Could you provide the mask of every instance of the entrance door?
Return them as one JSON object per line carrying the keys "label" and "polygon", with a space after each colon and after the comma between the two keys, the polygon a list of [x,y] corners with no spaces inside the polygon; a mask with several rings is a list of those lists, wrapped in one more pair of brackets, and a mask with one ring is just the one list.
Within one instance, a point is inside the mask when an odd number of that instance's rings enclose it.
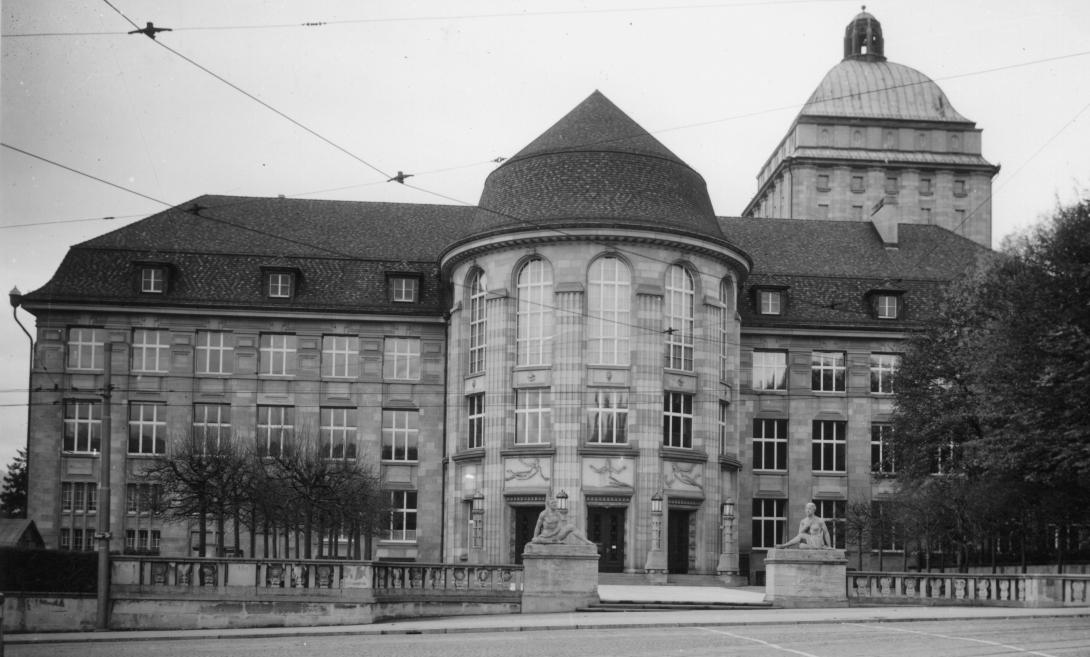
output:
{"label": "entrance door", "polygon": [[675,574],[684,574],[688,573],[689,555],[689,526],[691,511],[675,510],[671,509],[668,514],[667,557],[668,572]]}
{"label": "entrance door", "polygon": [[587,535],[590,540],[597,544],[599,555],[599,572],[624,572],[624,545],[626,508],[588,507],[588,528]]}
{"label": "entrance door", "polygon": [[516,506],[514,510],[514,528],[513,532],[514,540],[512,562],[516,564],[523,564],[522,555],[526,544],[532,540],[538,517],[544,510],[544,506]]}

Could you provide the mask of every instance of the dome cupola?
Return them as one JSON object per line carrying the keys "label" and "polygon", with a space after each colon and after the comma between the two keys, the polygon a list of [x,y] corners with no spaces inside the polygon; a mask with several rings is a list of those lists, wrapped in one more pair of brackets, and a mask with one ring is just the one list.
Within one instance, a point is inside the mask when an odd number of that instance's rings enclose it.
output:
{"label": "dome cupola", "polygon": [[884,42],[880,23],[874,16],[866,12],[864,4],[862,12],[855,16],[845,29],[844,44],[844,59],[862,59],[870,61],[884,61]]}

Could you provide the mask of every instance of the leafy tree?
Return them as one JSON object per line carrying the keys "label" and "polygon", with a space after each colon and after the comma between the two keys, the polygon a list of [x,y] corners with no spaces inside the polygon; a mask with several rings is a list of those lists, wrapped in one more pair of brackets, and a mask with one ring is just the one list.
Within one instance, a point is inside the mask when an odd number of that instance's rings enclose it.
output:
{"label": "leafy tree", "polygon": [[8,468],[3,481],[3,487],[0,491],[0,516],[11,518],[25,518],[27,513],[28,491],[27,453],[25,449],[19,449]]}

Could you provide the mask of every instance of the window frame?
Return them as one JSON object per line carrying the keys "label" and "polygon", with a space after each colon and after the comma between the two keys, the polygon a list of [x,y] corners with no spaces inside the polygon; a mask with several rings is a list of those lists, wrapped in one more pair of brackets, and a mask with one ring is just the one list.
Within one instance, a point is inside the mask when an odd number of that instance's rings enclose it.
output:
{"label": "window frame", "polygon": [[552,397],[550,388],[526,388],[515,390],[515,434],[514,439],[515,445],[546,445],[551,443],[552,431]]}
{"label": "window frame", "polygon": [[786,517],[787,498],[753,498],[751,506],[751,541],[753,550],[765,550],[773,548],[783,542],[786,533],[787,515]]}
{"label": "window frame", "polygon": [[[195,357],[194,368],[196,374],[205,375],[224,375],[233,373],[233,360],[228,362],[233,354],[233,346],[228,343],[227,337],[229,333],[225,331],[209,331],[201,330],[196,332],[195,341]],[[212,368],[213,359],[218,360],[218,367]]]}
{"label": "window frame", "polygon": [[231,406],[227,404],[194,403],[192,407],[193,417],[192,425],[194,438],[201,445],[203,450],[207,453],[210,447],[210,439],[214,438],[215,442],[213,449],[218,452],[225,442],[230,445],[231,437]]}
{"label": "window frame", "polygon": [[486,412],[486,406],[485,393],[477,393],[466,396],[467,422],[467,439],[466,443],[467,449],[477,449],[484,448],[484,436]]}
{"label": "window frame", "polygon": [[895,457],[893,426],[890,422],[872,422],[870,443],[871,451],[871,473],[877,475],[895,475],[897,471]]}
{"label": "window frame", "polygon": [[[102,371],[105,361],[105,353],[104,349],[105,329],[97,327],[74,326],[68,328],[68,334],[66,344],[66,369],[76,371]],[[90,363],[84,364],[84,355],[86,355]],[[86,334],[89,330],[90,336]]]}
{"label": "window frame", "polygon": [[756,288],[756,310],[759,315],[768,316],[783,316],[785,305],[785,290],[773,288]]}
{"label": "window frame", "polygon": [[872,305],[875,317],[881,320],[896,320],[901,318],[901,295],[896,293],[880,293],[873,293],[873,298]]}
{"label": "window frame", "polygon": [[690,393],[673,391],[663,391],[663,426],[662,443],[664,447],[683,449],[693,449],[694,395]]}
{"label": "window frame", "polygon": [[390,490],[390,521],[386,541],[405,543],[412,543],[418,540],[417,522],[419,498],[417,490]]}
{"label": "window frame", "polygon": [[752,422],[752,467],[754,471],[771,472],[786,472],[788,468],[789,420],[784,418],[754,418]]}
{"label": "window frame", "polygon": [[470,375],[484,372],[487,341],[487,319],[486,310],[487,282],[483,271],[477,270],[472,277],[469,288],[469,320],[468,371]]}
{"label": "window frame", "polygon": [[696,282],[692,273],[685,267],[675,264],[667,268],[665,279],[665,335],[666,341],[665,368],[685,372],[694,372]]}
{"label": "window frame", "polygon": [[[286,446],[291,444],[294,439],[295,423],[295,410],[294,406],[278,405],[257,405],[257,416],[255,436],[257,453],[260,458],[273,458],[283,455]],[[275,442],[276,447],[275,451],[271,448]]]}
{"label": "window frame", "polygon": [[553,301],[554,287],[552,268],[543,258],[534,258],[524,263],[520,268],[516,277],[517,293],[516,326],[516,366],[545,366],[551,363],[555,308]]}
{"label": "window frame", "polygon": [[[102,420],[101,415],[102,410],[101,403],[95,400],[70,399],[64,401],[64,429],[62,437],[62,452],[72,454],[99,454],[101,447],[101,424]],[[86,415],[82,414],[80,410],[86,410]],[[85,448],[80,448],[82,443],[85,443]]]}
{"label": "window frame", "polygon": [[260,333],[259,338],[259,376],[269,376],[292,377],[296,375],[297,336],[292,333]]}
{"label": "window frame", "polygon": [[352,407],[320,407],[319,451],[325,459],[334,460],[355,460],[358,455],[358,428],[356,420],[356,409]]}
{"label": "window frame", "polygon": [[383,351],[383,380],[416,381],[420,380],[422,367],[421,358],[421,338],[404,336],[388,336],[384,338]]}
{"label": "window frame", "polygon": [[[127,454],[131,456],[158,456],[166,454],[167,432],[167,404],[159,402],[133,401],[129,403],[128,437]],[[149,410],[151,415],[146,415]],[[150,433],[144,433],[150,429]]]}
{"label": "window frame", "polygon": [[420,299],[421,278],[419,275],[395,273],[387,274],[387,279],[388,297],[391,302],[397,304],[411,304],[418,303]]}
{"label": "window frame", "polygon": [[831,546],[836,549],[845,549],[846,543],[846,524],[847,504],[846,500],[838,499],[822,499],[813,501],[817,508],[815,514],[825,522],[829,535]]}
{"label": "window frame", "polygon": [[161,295],[167,293],[168,279],[168,267],[161,265],[141,265],[140,269],[139,284],[139,290],[141,294],[146,294]]}
{"label": "window frame", "polygon": [[587,443],[597,445],[627,445],[627,423],[629,411],[629,395],[628,390],[616,389],[597,389],[588,391],[592,395],[591,403],[588,407],[588,432]]}
{"label": "window frame", "polygon": [[898,354],[872,352],[869,357],[869,388],[871,394],[890,395],[895,394],[894,385],[895,376],[900,367],[902,357]]}
{"label": "window frame", "polygon": [[269,269],[264,272],[264,296],[269,299],[274,300],[289,300],[295,297],[297,290],[297,273],[291,270],[273,269]]}
{"label": "window frame", "polygon": [[[788,351],[782,350],[753,349],[753,362],[751,368],[751,385],[752,389],[759,392],[776,391],[787,391],[787,387],[789,367],[788,362]],[[779,355],[782,359],[782,364],[760,362],[773,355]],[[773,383],[772,387],[757,384],[767,381]]]}
{"label": "window frame", "polygon": [[[136,328],[132,332],[131,359],[131,372],[145,374],[162,374],[169,371],[170,330],[159,329]],[[152,342],[147,339],[154,336],[156,342]]]}
{"label": "window frame", "polygon": [[359,378],[359,359],[360,341],[357,335],[327,334],[322,336],[321,369],[321,378],[326,379],[341,379],[354,380]]}
{"label": "window frame", "polygon": [[418,410],[412,409],[392,409],[388,408],[382,410],[381,440],[381,460],[385,462],[410,463],[419,463],[419,450],[420,414]]}
{"label": "window frame", "polygon": [[588,313],[587,340],[588,364],[627,366],[631,361],[631,343],[632,273],[627,263],[615,256],[606,255],[595,259],[588,271]]}
{"label": "window frame", "polygon": [[846,444],[847,422],[842,420],[812,420],[811,461],[812,472],[819,474],[843,474],[847,473],[846,460]]}
{"label": "window frame", "polygon": [[840,393],[846,392],[847,368],[847,362],[846,353],[842,351],[825,351],[813,350],[811,354],[811,392]]}

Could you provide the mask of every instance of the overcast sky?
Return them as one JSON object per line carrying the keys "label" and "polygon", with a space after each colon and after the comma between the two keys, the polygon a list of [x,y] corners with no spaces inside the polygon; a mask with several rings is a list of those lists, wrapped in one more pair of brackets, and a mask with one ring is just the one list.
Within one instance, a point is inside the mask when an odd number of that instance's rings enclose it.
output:
{"label": "overcast sky", "polygon": [[[823,75],[841,59],[844,27],[861,10],[858,1],[670,2],[663,0],[385,1],[283,0],[5,0],[3,4],[0,129],[4,144],[139,193],[130,193],[6,147],[0,150],[0,284],[29,292],[46,283],[70,246],[205,193],[427,203],[476,203],[493,159],[513,155],[597,88],[705,177],[717,214],[738,216],[756,189],[755,176]],[[886,1],[867,5],[883,26],[886,58],[922,71],[940,84],[955,108],[983,129],[983,156],[1003,167],[993,183],[993,246],[1090,186],[1090,4],[1084,0]],[[11,318],[0,323],[0,471],[25,442],[28,341]],[[125,19],[174,29],[151,41]],[[410,181],[427,192],[385,181],[398,170],[416,174]],[[264,106],[214,77],[218,75],[276,110]],[[19,310],[19,319],[33,331],[33,317]]]}

